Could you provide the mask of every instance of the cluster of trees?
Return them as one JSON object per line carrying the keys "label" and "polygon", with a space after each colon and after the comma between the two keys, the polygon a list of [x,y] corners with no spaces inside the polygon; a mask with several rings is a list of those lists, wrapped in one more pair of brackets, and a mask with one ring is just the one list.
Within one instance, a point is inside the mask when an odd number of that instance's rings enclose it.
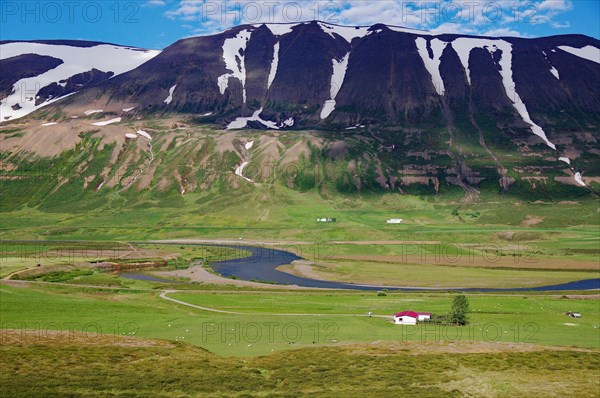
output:
{"label": "cluster of trees", "polygon": [[467,297],[464,295],[459,295],[454,298],[452,305],[451,311],[449,315],[450,321],[452,323],[460,325],[464,325],[468,324],[467,314],[469,310],[469,305]]}
{"label": "cluster of trees", "polygon": [[463,325],[467,325],[468,321],[467,314],[469,310],[469,303],[467,297],[464,295],[459,295],[454,298],[450,313],[448,314],[440,314],[442,315],[433,314],[430,321],[433,323]]}

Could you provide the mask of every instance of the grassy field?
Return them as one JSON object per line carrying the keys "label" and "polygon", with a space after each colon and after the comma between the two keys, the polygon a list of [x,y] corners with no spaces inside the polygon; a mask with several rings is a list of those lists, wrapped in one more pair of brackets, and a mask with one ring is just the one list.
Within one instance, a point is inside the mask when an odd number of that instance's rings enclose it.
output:
{"label": "grassy field", "polygon": [[[170,297],[201,306],[239,314],[217,313],[181,305],[161,299],[158,291],[139,290],[151,284],[133,286],[128,290],[101,290],[73,286],[41,285],[0,286],[2,328],[79,330],[186,342],[225,356],[256,356],[293,348],[379,341],[468,341],[526,343],[559,346],[600,348],[600,311],[597,300],[571,299],[541,295],[495,295],[479,294],[469,295],[471,304],[470,325],[466,327],[428,326],[411,327],[394,325],[385,318],[376,316],[368,317],[367,312],[387,316],[405,309],[443,313],[448,312],[453,295],[445,293],[391,293],[381,298],[377,293],[319,292],[256,292],[220,291],[177,293]],[[573,319],[563,315],[567,311],[580,311],[583,318]]]}
{"label": "grassy field", "polygon": [[[150,202],[143,206],[115,207],[90,208],[85,211],[46,211],[27,207],[2,213],[3,222],[0,231],[0,237],[4,239],[39,239],[138,240],[201,237],[295,240],[322,242],[353,240],[396,240],[439,241],[445,243],[547,242],[548,251],[565,249],[575,242],[578,249],[597,249],[597,229],[599,201],[591,197],[584,197],[574,202],[560,203],[543,203],[523,202],[509,196],[482,199],[481,203],[466,205],[459,204],[460,196],[447,195],[422,197],[396,194],[334,195],[324,195],[318,191],[298,192],[278,185],[266,186],[240,187],[234,195],[218,195],[214,193],[189,194],[179,197],[177,204],[157,206]],[[315,222],[316,217],[335,217],[340,221],[332,224],[320,224]],[[539,217],[542,221],[534,226],[522,226],[528,215]],[[387,225],[385,220],[398,216],[406,220],[404,225]],[[148,194],[141,192],[138,201]]]}
{"label": "grassy field", "polygon": [[581,272],[552,270],[530,270],[498,269],[486,267],[473,267],[447,266],[432,264],[420,264],[364,261],[326,261],[310,267],[310,273],[298,272],[299,266],[281,266],[280,270],[303,276],[350,283],[380,285],[384,286],[466,288],[493,288],[497,287],[508,288],[533,287],[559,284],[569,282],[600,277],[600,269]]}

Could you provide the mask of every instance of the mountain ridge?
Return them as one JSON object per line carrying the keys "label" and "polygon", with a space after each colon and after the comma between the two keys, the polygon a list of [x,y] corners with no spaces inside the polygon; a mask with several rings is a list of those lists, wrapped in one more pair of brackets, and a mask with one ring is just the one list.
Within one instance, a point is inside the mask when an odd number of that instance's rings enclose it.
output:
{"label": "mountain ridge", "polygon": [[[253,47],[258,48],[265,48],[267,44],[272,45],[274,41],[284,45],[279,50],[284,57],[292,57],[287,63],[292,64],[297,64],[302,61],[301,57],[307,57],[311,62],[306,61],[315,74],[308,73],[297,65],[294,69],[286,68],[285,59],[279,59],[281,71],[277,71],[270,92],[265,95],[263,86],[249,86],[262,94],[262,98],[254,98],[262,101],[261,105],[267,105],[265,101],[303,103],[310,102],[308,106],[319,106],[322,110],[324,100],[331,100],[327,94],[330,83],[327,77],[333,75],[329,65],[332,59],[342,59],[344,49],[352,53],[357,49],[347,48],[354,40],[344,39],[342,43],[336,42],[339,37],[334,32],[330,35],[324,35],[325,31],[316,23],[305,24],[277,25],[283,26],[290,31],[271,33],[271,37],[261,28],[265,27],[270,31],[269,24],[245,25],[239,26],[220,35],[200,36],[182,39],[163,50],[162,56],[146,64],[140,66],[141,70],[137,74],[132,70],[133,78],[150,76],[154,73],[160,73],[159,68],[181,68],[176,70],[181,80],[192,70],[204,72],[203,85],[197,86],[191,85],[190,90],[204,90],[206,97],[200,99],[192,98],[179,101],[175,100],[170,105],[171,110],[189,112],[202,112],[214,111],[219,107],[224,108],[236,106],[243,108],[247,107],[249,112],[242,112],[241,116],[249,116],[262,106],[247,106],[243,99],[244,88],[241,79],[228,75],[225,87],[217,96],[217,91],[219,87],[218,78],[226,75],[232,71],[221,63],[224,57],[219,48],[223,45],[221,41],[234,39],[241,32],[251,29],[248,45],[253,45],[253,38],[252,33],[256,33],[257,41]],[[405,53],[397,54],[419,69],[412,75],[406,75],[400,83],[405,86],[416,80],[425,80],[424,71],[419,64],[424,62],[414,56],[414,46],[399,38],[399,35],[405,34],[412,35],[412,33],[396,32],[389,30],[387,36],[395,37],[395,42],[389,43],[390,37],[387,38],[390,51],[404,45],[406,49]],[[550,38],[545,47],[559,46],[558,40],[562,40],[561,45],[581,46],[594,44],[600,46],[598,41],[586,36],[567,35],[569,36]],[[148,85],[153,84],[150,90],[169,90],[175,83],[176,79],[171,77],[158,76],[152,81],[145,81],[144,91],[148,91]],[[339,87],[339,94],[342,98],[342,109],[357,105],[356,101],[351,101],[348,96],[354,94],[352,88],[349,93],[344,93],[344,87]],[[452,41],[458,39],[468,39],[473,37],[451,34],[431,36],[426,37],[428,43],[435,39]],[[382,107],[386,116],[398,110],[393,107],[372,101],[366,105],[367,111]],[[498,38],[492,40],[510,40],[513,47],[517,43],[534,43],[538,48],[540,43],[544,43],[547,39],[526,39],[514,38],[504,39]],[[133,94],[133,100],[139,100],[142,104],[160,108],[162,101]],[[427,94],[432,90],[428,82],[423,81],[418,89],[419,93]],[[310,54],[315,46],[321,46],[317,50],[321,57],[325,53],[330,52],[328,56],[320,60],[309,58],[317,54]],[[184,68],[183,62],[178,63],[175,57],[182,54],[186,56],[185,62],[189,63],[189,71]],[[265,49],[263,54],[267,61],[274,59],[273,50]],[[385,44],[385,33],[379,41],[384,43],[375,43],[371,53],[379,52],[378,46]],[[374,25],[368,33],[363,32],[364,36],[360,38],[364,43],[371,32],[384,33],[372,28],[380,25]],[[293,74],[294,79],[289,76],[283,79],[280,85],[277,84],[279,73],[287,74]],[[197,52],[201,51],[207,55],[190,54],[188,47],[197,46]],[[127,96],[125,88],[121,88],[121,90],[114,93],[118,98]],[[399,65],[392,64],[393,60],[389,59],[384,67],[393,68]],[[303,46],[293,42],[300,40],[298,36],[309,43]],[[348,66],[350,72],[353,68],[353,54],[351,54]],[[133,85],[129,91],[137,92],[141,91],[138,86]],[[261,72],[264,78],[268,73],[263,63]],[[287,40],[290,34],[294,35],[294,29],[299,31],[293,39]],[[324,76],[319,77],[318,73],[319,69],[327,71]],[[186,82],[181,81],[178,87],[180,93]],[[592,96],[595,106],[600,103],[597,97]],[[294,59],[293,52],[300,52],[299,59]],[[370,80],[377,80],[381,74],[377,69],[377,75]],[[493,68],[485,73],[491,74],[498,71]],[[591,71],[592,78],[598,76],[597,71]],[[399,92],[403,87],[395,86],[394,91]],[[172,57],[161,64],[161,58]],[[407,110],[406,104],[395,104]],[[356,72],[364,76],[364,69]],[[263,110],[268,111],[269,106],[263,106]],[[542,50],[540,49],[537,54],[539,59]],[[334,40],[326,44],[329,37]],[[377,87],[369,87],[370,92]],[[485,38],[477,38],[477,40],[488,40]],[[295,98],[291,98],[293,89]],[[312,85],[305,85],[308,80]],[[365,68],[373,68],[369,64]],[[237,58],[238,66],[241,61]],[[119,80],[126,80],[125,76]],[[361,111],[354,113],[360,115]],[[443,53],[439,58],[444,58]],[[520,76],[516,78],[523,80]],[[248,51],[251,57],[252,52]],[[316,114],[321,112],[312,112]],[[551,77],[548,73],[547,77]]]}
{"label": "mountain ridge", "polygon": [[[202,113],[219,111],[227,113],[225,108],[241,107],[242,113],[238,116],[250,116],[260,108],[267,112],[278,112],[265,102],[283,102],[302,103],[320,107],[318,112],[313,112],[312,123],[317,113],[328,116],[320,119],[324,120],[331,116],[335,120],[344,119],[348,120],[372,111],[395,117],[401,110],[411,112],[420,98],[415,98],[410,90],[417,90],[417,97],[428,96],[432,90],[421,64],[431,73],[433,68],[427,67],[431,60],[437,63],[437,82],[435,76],[431,76],[434,85],[443,85],[448,76],[442,76],[441,69],[448,69],[447,62],[452,63],[452,54],[448,55],[445,47],[452,47],[455,40],[487,40],[508,42],[511,48],[520,43],[533,43],[535,51],[543,54],[549,64],[550,62],[544,49],[550,51],[549,47],[570,44],[575,50],[589,46],[597,49],[600,45],[600,41],[584,35],[550,36],[546,38],[527,38],[505,37],[492,38],[484,36],[449,34],[432,34],[428,32],[390,25],[378,24],[370,26],[348,26],[313,21],[301,23],[277,23],[241,25],[217,34],[190,37],[181,39],[164,49],[158,59],[149,59],[126,73],[130,73],[133,80],[143,74],[146,86],[141,89],[140,84],[129,87],[120,87],[116,90],[108,84],[102,89],[114,91],[110,93],[111,98],[115,96],[120,100],[128,96],[127,91],[133,91],[129,102],[139,101],[143,105],[154,108],[163,107],[165,111],[197,112]],[[398,54],[384,61],[388,64],[381,65],[391,73],[393,68],[403,67],[394,62],[395,57],[410,64],[417,69],[412,74],[404,72],[399,83],[387,82],[394,85],[391,90],[413,98],[398,104],[397,96],[388,97],[385,101],[363,101],[347,97],[360,95],[360,87],[348,88],[343,87],[346,72],[362,75],[374,66],[362,64],[363,69],[354,70],[354,50],[360,51],[361,43],[353,44],[355,40],[364,41],[367,36],[381,36],[369,51],[374,54],[379,52],[381,58],[381,46],[388,46],[388,52],[394,51]],[[139,95],[139,91],[149,92],[157,96],[159,90],[170,90],[176,83],[172,76],[166,76],[173,68],[180,80],[195,72],[205,73],[202,84],[196,86],[192,85],[191,90],[204,91],[205,97],[191,95],[181,101],[174,100],[168,104]],[[296,82],[294,73],[300,69],[292,64],[302,63],[302,57],[311,57],[311,51],[304,46],[294,46],[293,41],[304,40],[310,41],[307,47],[314,46],[321,58],[311,69],[326,71],[319,76],[317,71],[311,74],[305,72],[302,76],[314,81],[312,85]],[[334,60],[342,60],[345,52],[350,54],[336,94],[341,96],[341,101],[331,98],[327,93],[330,89],[330,82],[327,75],[333,78],[329,64]],[[258,106],[249,106],[245,100],[245,72],[236,77],[235,68],[241,66],[239,56],[240,52],[247,52],[250,58],[255,53],[254,48],[259,54],[249,61],[249,88],[256,92],[250,95],[250,100],[257,100],[261,102]],[[235,54],[236,49],[229,50],[234,60],[223,68],[220,60],[225,58],[225,51],[221,54],[219,48],[224,46],[223,42],[234,39],[239,33],[247,31],[248,50],[239,48]],[[419,35],[425,42],[425,57],[422,52],[420,59],[414,56],[414,46],[405,39],[400,39],[396,34]],[[277,60],[282,62],[275,71],[268,69],[275,60],[274,50],[268,47],[287,42],[288,46],[281,48],[282,59]],[[470,53],[486,44],[471,46],[468,52],[466,62],[463,56],[459,56],[463,70],[467,71],[468,86],[470,83],[468,69],[471,56],[478,57]],[[442,53],[433,56],[431,44],[434,39],[443,42]],[[367,87],[367,91],[381,92],[382,88],[374,82],[379,76],[370,77],[371,87]],[[175,57],[181,52],[188,57],[181,63],[174,58],[160,64],[160,58]],[[600,104],[597,96],[586,94],[587,98],[593,98],[593,102],[583,109],[589,109]],[[206,56],[187,53],[185,47],[195,47],[198,52],[206,52]],[[302,53],[299,59],[285,59],[297,49]],[[82,46],[93,47],[104,43],[81,41]],[[285,38],[296,31],[300,31],[291,43]],[[40,41],[56,45],[69,43],[64,41]],[[422,80],[417,87],[406,87],[416,80]],[[494,74],[493,65],[488,65],[487,74]],[[334,100],[343,111],[335,112]],[[527,95],[525,103],[538,96]],[[396,36],[392,43],[386,34],[381,35],[385,30],[388,36]],[[551,65],[548,69],[557,75],[555,66]],[[283,74],[282,82],[278,85],[278,74]],[[267,75],[274,75],[267,87]],[[180,82],[178,93],[185,86],[185,82]],[[126,83],[127,77],[122,77],[117,81]],[[352,108],[357,106],[362,109],[352,113]],[[153,79],[146,79],[153,74],[160,74]],[[523,78],[516,76],[522,82],[514,82],[518,85],[522,84]],[[501,97],[493,105],[497,105],[503,101]],[[417,103],[415,112],[422,112]],[[460,91],[465,92],[465,87],[456,87]],[[327,38],[333,39],[334,43],[327,43]],[[600,79],[597,72],[591,76]],[[345,44],[336,42],[340,37]],[[220,97],[214,93],[218,87]],[[405,48],[400,52],[396,51],[401,46]],[[408,122],[406,118],[395,121]],[[531,45],[524,52],[531,52]],[[330,53],[324,60],[323,53]],[[324,112],[325,107],[334,108]],[[166,69],[162,73],[157,69],[162,68]],[[406,93],[401,93],[403,88],[407,88]],[[184,62],[190,66],[185,70]],[[295,123],[296,127],[300,127],[302,123]],[[136,74],[138,67],[142,70]],[[290,118],[284,115],[283,120]],[[425,98],[425,102],[432,102]],[[11,44],[7,41],[2,44]],[[153,63],[158,65],[152,68]]]}

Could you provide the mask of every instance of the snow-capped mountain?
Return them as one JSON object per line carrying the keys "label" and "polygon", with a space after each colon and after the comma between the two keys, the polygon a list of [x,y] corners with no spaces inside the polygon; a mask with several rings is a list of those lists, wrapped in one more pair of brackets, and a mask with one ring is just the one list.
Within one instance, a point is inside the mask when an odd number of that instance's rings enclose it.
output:
{"label": "snow-capped mountain", "polygon": [[[600,107],[600,41],[589,37],[574,35],[533,39],[511,38],[489,38],[454,35],[432,35],[426,32],[380,24],[369,27],[344,27],[314,21],[300,24],[261,24],[240,26],[217,35],[183,39],[166,48],[162,53],[98,43],[76,42],[3,43],[0,47],[3,74],[1,87],[3,120],[20,117],[69,93],[94,85],[111,100],[136,104],[143,109],[222,115],[221,123],[239,127],[246,120],[267,128],[303,127],[322,124],[356,125],[387,122],[407,124],[417,123],[443,111],[463,112],[471,104],[478,110],[509,114],[517,127],[526,127],[550,147],[554,145],[543,127],[557,111],[573,110],[578,120],[597,120],[597,111]],[[91,96],[79,95],[74,100],[85,101]]]}
{"label": "snow-capped mountain", "polygon": [[4,121],[17,119],[73,93],[106,80],[135,68],[159,54],[159,51],[152,51],[103,43],[79,41],[67,41],[7,42],[0,42],[0,67],[2,74],[0,81],[0,120]]}
{"label": "snow-capped mountain", "polygon": [[[315,22],[296,24],[261,24],[240,26],[217,35],[189,38],[178,41],[136,69],[105,82],[99,88],[110,98],[137,104],[144,109],[223,115],[220,121],[224,126],[238,117],[250,118],[265,128],[287,127],[282,121],[294,119],[294,128],[328,124],[351,126],[386,122],[407,124],[418,123],[442,112],[465,112],[471,103],[476,109],[509,116],[517,127],[526,127],[549,146],[554,146],[544,127],[558,111],[573,111],[579,121],[597,121],[600,107],[600,42],[588,36],[572,35],[533,39],[511,38],[488,38],[445,34],[434,36],[429,33],[379,24],[369,27],[345,27]],[[142,53],[123,70],[145,57],[149,58],[156,53]],[[252,117],[261,108],[261,117]]]}

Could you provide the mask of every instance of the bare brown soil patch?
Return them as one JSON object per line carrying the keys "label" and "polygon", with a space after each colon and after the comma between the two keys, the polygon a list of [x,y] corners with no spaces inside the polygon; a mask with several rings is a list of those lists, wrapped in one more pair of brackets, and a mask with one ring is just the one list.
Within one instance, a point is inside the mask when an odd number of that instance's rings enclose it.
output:
{"label": "bare brown soil patch", "polygon": [[293,261],[292,264],[284,265],[277,267],[277,270],[288,273],[293,275],[316,280],[326,280],[322,275],[315,271],[315,267],[324,269],[324,267],[308,261],[298,260],[300,261]]}
{"label": "bare brown soil patch", "polygon": [[525,219],[522,221],[520,225],[524,227],[530,227],[538,224],[544,221],[544,217],[534,216],[530,215],[526,215]]}

